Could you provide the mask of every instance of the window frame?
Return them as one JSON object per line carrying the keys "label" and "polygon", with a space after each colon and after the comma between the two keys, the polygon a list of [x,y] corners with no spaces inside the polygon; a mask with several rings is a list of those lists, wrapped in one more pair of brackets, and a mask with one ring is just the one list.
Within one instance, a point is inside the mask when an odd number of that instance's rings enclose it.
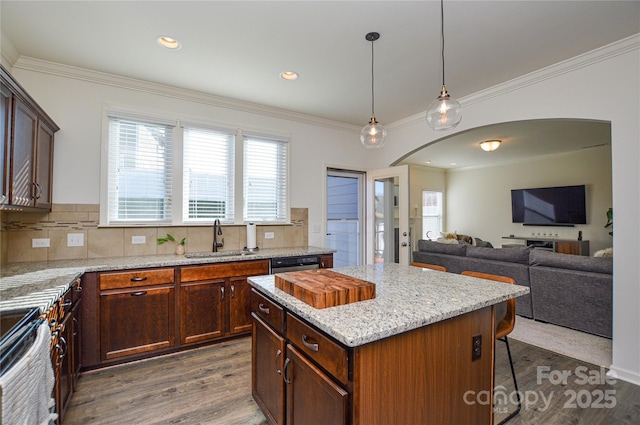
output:
{"label": "window frame", "polygon": [[[166,119],[167,114],[148,113],[131,110],[124,108],[105,107],[103,113],[103,121],[101,142],[100,205],[100,214],[99,227],[160,227],[183,226],[210,226],[215,221],[191,221],[183,216],[183,200],[184,192],[183,188],[184,142],[183,136],[185,127],[199,128],[209,130],[233,133],[235,139],[233,144],[235,149],[234,174],[234,209],[233,220],[220,221],[224,224],[231,225],[244,225],[250,222],[256,222],[262,225],[282,225],[291,224],[291,201],[290,197],[291,183],[290,167],[291,149],[290,135],[282,132],[267,130],[257,130],[246,127],[242,129],[227,125],[190,119]],[[171,177],[172,185],[172,198],[171,217],[169,221],[147,222],[109,222],[108,212],[109,204],[108,184],[109,172],[109,123],[111,117],[119,119],[173,126],[173,132],[173,157]],[[284,199],[285,216],[283,220],[267,221],[243,219],[244,203],[243,191],[244,173],[244,140],[245,136],[285,143],[287,147],[286,158],[286,170],[285,174],[286,184]]]}

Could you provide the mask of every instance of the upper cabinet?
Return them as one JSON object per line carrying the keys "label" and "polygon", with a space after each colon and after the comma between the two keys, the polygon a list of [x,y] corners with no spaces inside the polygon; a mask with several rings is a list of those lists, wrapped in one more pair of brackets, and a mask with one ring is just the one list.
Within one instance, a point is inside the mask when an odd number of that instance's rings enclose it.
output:
{"label": "upper cabinet", "polygon": [[54,133],[60,129],[53,121],[3,67],[0,66],[1,117],[0,129],[1,133],[0,160],[1,169],[0,180],[1,185],[0,210],[50,211],[52,201],[52,178]]}

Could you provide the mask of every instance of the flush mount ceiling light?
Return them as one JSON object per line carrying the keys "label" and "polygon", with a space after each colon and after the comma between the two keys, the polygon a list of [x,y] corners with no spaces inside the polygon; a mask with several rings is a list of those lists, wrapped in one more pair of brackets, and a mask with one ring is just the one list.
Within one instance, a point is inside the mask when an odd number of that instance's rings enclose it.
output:
{"label": "flush mount ceiling light", "polygon": [[374,56],[373,41],[380,39],[380,34],[376,32],[371,32],[365,35],[366,41],[371,41],[371,93],[372,97],[371,110],[372,108],[371,118],[368,124],[363,127],[360,133],[360,140],[364,147],[370,149],[383,147],[386,142],[387,132],[382,125],[378,123],[375,117],[374,106]]}
{"label": "flush mount ceiling light", "polygon": [[160,45],[164,47],[169,49],[176,50],[181,48],[181,43],[175,39],[172,38],[167,36],[160,36],[157,41]]}
{"label": "flush mount ceiling light", "polygon": [[426,119],[429,126],[434,130],[447,130],[456,127],[461,120],[462,116],[461,106],[459,102],[451,98],[446,89],[445,82],[445,66],[444,51],[445,47],[444,36],[444,23],[443,0],[441,0],[441,48],[442,70],[442,89],[440,94],[435,101],[430,104],[427,112]]}
{"label": "flush mount ceiling light", "polygon": [[500,147],[502,141],[498,140],[486,140],[488,141],[484,141],[480,142],[480,146],[484,151],[488,152],[492,152],[496,150]]}
{"label": "flush mount ceiling light", "polygon": [[299,75],[298,73],[291,71],[285,71],[280,73],[280,77],[285,80],[294,80],[298,79]]}

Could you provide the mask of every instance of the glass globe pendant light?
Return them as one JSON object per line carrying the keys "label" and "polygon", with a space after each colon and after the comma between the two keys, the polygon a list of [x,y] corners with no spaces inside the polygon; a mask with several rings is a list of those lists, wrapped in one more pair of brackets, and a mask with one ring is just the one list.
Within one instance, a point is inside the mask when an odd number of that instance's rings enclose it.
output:
{"label": "glass globe pendant light", "polygon": [[386,142],[387,132],[382,125],[379,124],[376,119],[374,109],[374,58],[373,41],[380,39],[380,34],[376,32],[371,32],[365,35],[366,40],[371,41],[371,55],[372,59],[371,74],[372,110],[371,118],[368,124],[363,127],[360,133],[360,140],[363,145],[364,146],[369,149],[381,148]]}
{"label": "glass globe pendant light", "polygon": [[440,95],[429,106],[426,117],[427,122],[430,127],[435,130],[447,130],[456,127],[462,119],[462,112],[460,103],[450,97],[445,86],[444,34],[444,23],[443,0],[441,0],[441,38],[442,76],[442,89]]}

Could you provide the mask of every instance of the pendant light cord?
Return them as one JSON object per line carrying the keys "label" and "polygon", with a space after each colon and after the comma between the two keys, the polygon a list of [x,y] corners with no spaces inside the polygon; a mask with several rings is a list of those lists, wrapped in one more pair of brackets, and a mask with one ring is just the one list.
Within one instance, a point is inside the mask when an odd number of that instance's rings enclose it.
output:
{"label": "pendant light cord", "polygon": [[373,45],[375,40],[371,40],[371,92],[372,104],[371,102],[372,110],[372,117],[375,116],[374,107],[374,49]]}
{"label": "pendant light cord", "polygon": [[441,47],[442,69],[442,82],[443,88],[445,85],[445,55],[444,48],[445,50],[444,31],[444,19],[443,4],[443,0],[441,0],[441,43],[442,43]]}

